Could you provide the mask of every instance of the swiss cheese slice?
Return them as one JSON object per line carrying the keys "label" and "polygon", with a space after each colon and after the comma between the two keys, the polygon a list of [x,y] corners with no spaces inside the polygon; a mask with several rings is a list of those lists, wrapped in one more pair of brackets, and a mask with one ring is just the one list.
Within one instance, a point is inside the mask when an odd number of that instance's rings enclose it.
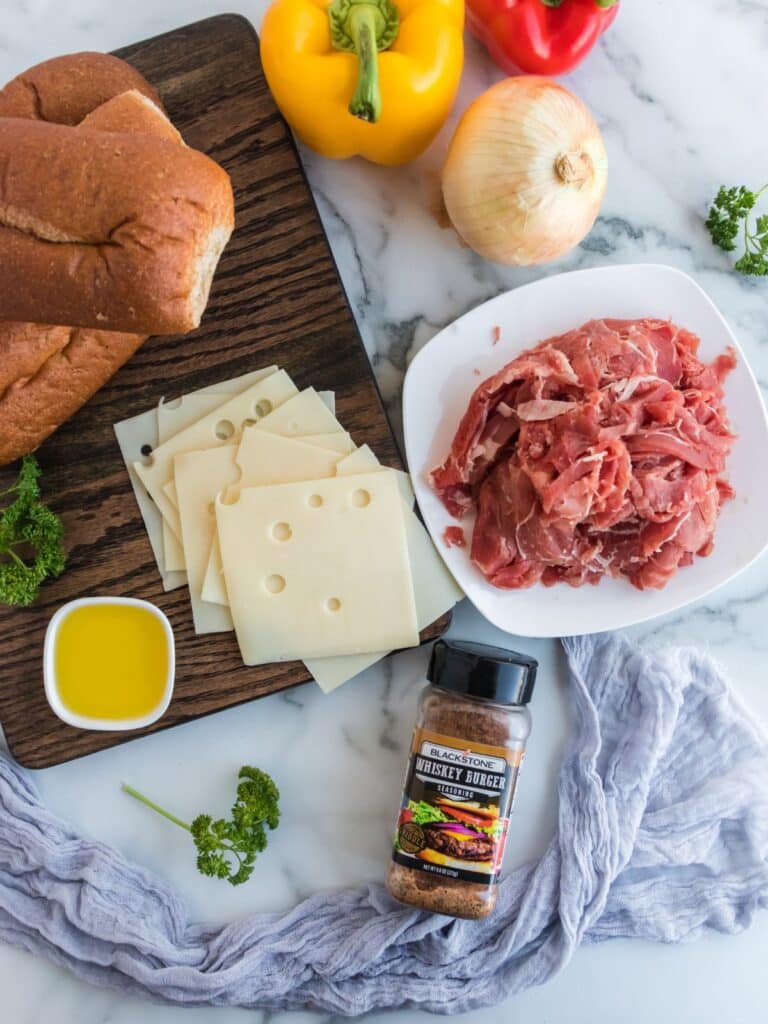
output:
{"label": "swiss cheese slice", "polygon": [[[310,479],[330,478],[336,475],[336,465],[343,457],[341,453],[304,443],[303,439],[282,437],[257,428],[245,430],[237,455],[237,462],[241,475],[233,487],[237,488],[297,482]],[[228,601],[226,586],[222,571],[221,552],[218,538],[214,536],[202,589],[202,598],[208,602],[227,605]],[[224,501],[230,497],[225,494]]]}
{"label": "swiss cheese slice", "polygon": [[179,433],[153,451],[150,464],[134,463],[134,469],[163,517],[177,537],[181,540],[181,527],[177,510],[162,489],[173,477],[173,465],[175,456],[191,451],[211,449],[238,442],[246,425],[268,415],[298,392],[287,373],[281,370],[255,383]]}
{"label": "swiss cheese slice", "polygon": [[[228,387],[228,382],[195,392],[167,402],[162,398],[157,408],[158,433],[158,444],[163,444],[176,434],[185,429],[222,404],[230,397],[240,393],[252,384],[275,372],[278,367],[271,367],[242,376]],[[170,528],[167,522],[162,520],[162,530],[165,567],[167,571],[183,571],[185,567],[182,547],[180,541]],[[176,508],[175,496],[168,495]]]}
{"label": "swiss cheese slice", "polygon": [[299,439],[304,443],[338,452],[344,455],[352,453],[355,449],[355,445],[349,433],[345,431],[340,430],[332,433],[325,433],[314,435],[301,435]]}
{"label": "swiss cheese slice", "polygon": [[[276,372],[277,366],[271,366],[227,380],[218,382],[167,402],[162,399],[159,406],[115,425],[114,430],[144,524],[163,585],[164,590],[169,591],[187,584],[185,572],[166,569],[164,532],[178,545],[175,535],[168,527],[135,471],[134,464],[138,461],[149,462],[145,451],[151,451],[234,396],[242,393],[252,385]],[[355,446],[350,437],[339,429],[336,433],[303,438],[304,442],[315,444],[345,453],[353,451]],[[333,392],[319,392],[320,397],[333,413],[335,405]],[[168,497],[176,508],[176,500],[171,487]]]}
{"label": "swiss cheese slice", "polygon": [[161,524],[164,564],[166,571],[185,571],[186,567],[181,542],[170,528],[166,520],[161,517]]}
{"label": "swiss cheese slice", "polygon": [[[352,476],[367,471],[381,471],[391,473],[397,480],[403,504],[409,558],[412,575],[418,627],[421,631],[452,608],[464,595],[451,576],[425,528],[413,510],[414,496],[408,475],[399,471],[388,470],[380,465],[375,455],[368,446],[364,445],[351,455],[337,463],[336,471],[339,476]],[[387,655],[389,650],[372,653],[306,660],[306,666],[325,694],[331,692]]]}
{"label": "swiss cheese slice", "polygon": [[185,585],[187,581],[185,572],[166,572],[163,543],[162,518],[157,508],[147,493],[134,468],[135,462],[145,457],[142,452],[154,449],[158,446],[156,406],[142,413],[115,424],[114,429],[120,450],[147,534],[152,552],[160,575],[164,591],[171,591]]}
{"label": "swiss cheese slice", "polygon": [[298,438],[286,437],[256,429],[246,429],[238,449],[236,459],[241,475],[235,486],[244,487],[264,486],[332,477],[336,475],[336,466],[344,457],[340,453],[327,449],[305,444]]}
{"label": "swiss cheese slice", "polygon": [[[337,464],[337,475],[353,475],[357,473],[388,469],[383,467],[369,445],[364,444],[348,455]],[[407,478],[406,473],[401,475]]]}
{"label": "swiss cheese slice", "polygon": [[[455,581],[435,547],[425,527],[413,509],[415,498],[408,474],[397,470],[388,470],[396,476],[406,510],[405,518],[408,547],[412,570],[419,628],[424,629],[445,613],[464,597],[464,593]],[[366,469],[371,470],[378,460],[367,444],[338,463],[336,469],[338,475],[354,475]]]}
{"label": "swiss cheese slice", "polygon": [[273,365],[227,381],[223,381],[167,401],[163,397],[159,402],[157,410],[159,443],[163,443],[176,434],[192,425],[232,397],[242,393],[254,384],[278,372],[278,367]]}
{"label": "swiss cheese slice", "polygon": [[244,662],[249,665],[275,661],[371,652],[418,645],[419,637],[403,515],[403,503],[394,478],[388,473],[381,472],[265,487],[244,488],[232,505],[216,500],[216,516],[230,608]]}
{"label": "swiss cheese slice", "polygon": [[[310,444],[314,447],[327,449],[338,453],[339,456],[350,454],[355,448],[349,435],[340,429],[336,432],[329,434],[313,435],[305,437],[295,438],[305,444]],[[172,479],[162,487],[164,492],[174,508],[178,509],[178,500],[176,492],[175,481]],[[335,401],[334,392],[318,392],[319,396],[328,409],[332,411]],[[284,480],[272,480],[267,482],[288,482],[302,478],[294,474]],[[264,432],[264,436],[272,437],[281,435]]]}
{"label": "swiss cheese slice", "polygon": [[217,530],[212,542],[201,594],[204,601],[225,606],[229,606],[229,600],[223,573],[220,544]]}
{"label": "swiss cheese slice", "polygon": [[285,437],[297,437],[327,433],[342,432],[343,429],[331,411],[314,388],[307,388],[282,404],[258,423],[259,429]]}
{"label": "swiss cheese slice", "polygon": [[[187,580],[184,571],[166,569],[165,548],[163,541],[164,521],[134,469],[134,464],[140,460],[148,463],[149,456],[144,453],[154,451],[165,438],[160,436],[158,408],[153,407],[145,412],[115,424],[114,428],[120,449],[146,530],[151,547],[165,591],[176,589],[186,584]],[[278,367],[268,367],[230,380],[219,382],[189,394],[169,404],[175,407],[211,394],[217,395],[216,404],[221,404],[228,398],[245,390],[253,383],[275,372]],[[170,424],[165,425],[170,432],[175,433],[189,423],[175,423],[172,428]],[[197,419],[198,405],[190,415],[191,420]]]}
{"label": "swiss cheese slice", "polygon": [[[395,477],[403,500],[409,558],[413,580],[419,631],[425,628],[455,605],[464,595],[453,579],[435,548],[425,528],[413,510],[414,494],[407,473],[382,467],[369,447],[365,445],[335,464],[336,475],[353,475],[365,472],[389,472]],[[388,654],[388,650],[369,654],[332,657],[307,660],[307,666],[324,692],[330,692]],[[220,547],[215,536],[202,591],[203,600],[228,605],[228,596],[222,571]],[[244,475],[238,483],[245,487],[254,481]]]}
{"label": "swiss cheese slice", "polygon": [[[161,399],[157,408],[157,439],[153,447],[166,442],[182,430],[187,428],[235,395],[240,394],[252,385],[276,372],[278,366],[270,366],[233,379],[217,383],[168,401]],[[164,519],[161,523],[165,571],[183,571],[185,567],[181,543]],[[175,496],[172,502],[176,508]]]}
{"label": "swiss cheese slice", "polygon": [[[339,454],[333,455],[326,451],[320,457],[306,447],[310,437],[280,439],[280,443],[270,446],[267,442],[271,436],[258,429],[245,432],[238,455],[242,474],[235,487],[246,487],[327,478],[337,475],[339,465],[346,467],[346,475],[383,468],[367,445],[356,451],[362,455],[341,458]],[[218,538],[214,537],[202,591],[204,601],[225,605],[229,603],[225,583]],[[283,457],[282,461],[270,461],[281,452]],[[410,488],[406,474],[400,474],[406,481],[405,487]],[[331,434],[318,436],[323,438],[340,436]],[[399,480],[402,492],[403,485]]]}
{"label": "swiss cheese slice", "polygon": [[396,470],[383,466],[369,446],[365,444],[338,462],[336,468],[337,475],[354,475],[358,473],[378,471],[390,472],[394,475],[404,501],[412,508],[415,501],[415,495],[408,474],[401,470]]}
{"label": "swiss cheese slice", "polygon": [[174,467],[183,545],[195,631],[198,634],[229,631],[234,627],[228,607],[204,602],[201,595],[211,544],[216,530],[214,503],[218,494],[238,479],[238,470],[236,462],[237,446],[231,445],[212,449],[182,453],[175,457]]}
{"label": "swiss cheese slice", "polygon": [[336,413],[335,404],[335,391],[322,390],[317,393],[320,398],[335,418],[335,411]]}
{"label": "swiss cheese slice", "polygon": [[174,478],[167,483],[162,488],[164,493],[175,509],[178,509],[178,497],[175,480]]}

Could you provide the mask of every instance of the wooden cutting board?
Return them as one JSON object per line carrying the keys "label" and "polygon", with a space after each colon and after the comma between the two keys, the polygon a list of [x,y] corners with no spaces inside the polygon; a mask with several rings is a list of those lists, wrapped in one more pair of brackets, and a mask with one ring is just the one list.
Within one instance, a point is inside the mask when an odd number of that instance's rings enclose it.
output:
{"label": "wooden cutting board", "polygon": [[[21,764],[35,768],[50,766],[307,681],[310,677],[301,662],[250,668],[243,666],[233,634],[195,636],[186,588],[164,594],[112,425],[168,398],[274,363],[286,369],[299,386],[336,391],[338,417],[359,444],[369,443],[385,465],[401,467],[401,459],[290,132],[272,100],[260,67],[257,36],[247,19],[225,14],[123,49],[117,54],[134,65],[154,85],[187,143],[209,154],[231,173],[236,200],[236,229],[220,263],[204,323],[194,334],[178,338],[152,338],[100,393],[39,449],[45,499],[65,520],[69,565],[61,579],[45,586],[36,605],[19,611],[0,607],[0,719],[12,752]],[[177,642],[177,670],[174,700],[164,718],[149,729],[129,733],[83,731],[66,726],[49,710],[42,687],[43,636],[52,613],[63,603],[80,596],[113,594],[142,598],[158,604],[169,616]],[[447,615],[422,634],[422,640],[439,635],[450,621]],[[0,474],[0,490],[11,477],[6,470]]]}

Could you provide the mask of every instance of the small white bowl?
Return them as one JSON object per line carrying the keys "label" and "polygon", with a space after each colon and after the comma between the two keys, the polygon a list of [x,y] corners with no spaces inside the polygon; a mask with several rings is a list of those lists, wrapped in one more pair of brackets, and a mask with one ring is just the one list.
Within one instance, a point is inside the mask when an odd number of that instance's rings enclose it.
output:
{"label": "small white bowl", "polygon": [[[693,279],[670,266],[638,264],[583,270],[546,278],[501,295],[467,313],[433,338],[413,359],[405,379],[403,405],[406,452],[418,503],[435,545],[467,597],[490,622],[508,632],[522,636],[551,637],[619,629],[680,609],[726,583],[760,556],[768,543],[768,475],[761,470],[768,444],[768,422],[760,391],[745,355],[719,310]],[[469,548],[446,547],[442,537],[445,527],[456,524],[429,485],[427,473],[447,455],[457,426],[477,385],[514,358],[520,351],[596,317],[626,318],[655,317],[672,320],[696,333],[701,338],[700,357],[707,362],[732,345],[737,352],[738,364],[725,382],[726,405],[736,438],[726,472],[737,496],[725,504],[715,530],[713,553],[680,570],[663,590],[638,591],[626,580],[605,578],[598,585],[574,589],[564,584],[506,591],[493,587],[470,561]],[[468,540],[471,536],[473,516],[462,522]]]}
{"label": "small white bowl", "polygon": [[[44,686],[46,697],[51,708],[58,717],[67,724],[77,728],[104,731],[125,731],[143,728],[155,722],[166,712],[173,694],[175,673],[175,644],[172,628],[166,616],[159,608],[147,601],[124,597],[85,597],[67,603],[57,610],[48,624],[44,645]],[[76,714],[67,708],[60,699],[55,669],[55,653],[57,636],[61,624],[70,613],[83,606],[108,605],[143,607],[161,622],[167,641],[168,671],[162,698],[153,710],[141,717],[129,719],[101,719]]]}

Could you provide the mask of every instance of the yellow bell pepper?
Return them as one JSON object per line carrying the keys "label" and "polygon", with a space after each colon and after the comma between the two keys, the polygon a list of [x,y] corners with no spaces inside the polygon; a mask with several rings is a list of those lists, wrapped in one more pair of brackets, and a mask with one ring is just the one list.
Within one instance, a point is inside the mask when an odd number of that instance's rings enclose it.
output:
{"label": "yellow bell pepper", "polygon": [[358,154],[379,164],[394,165],[412,160],[426,148],[442,126],[453,104],[462,69],[464,0],[396,0],[311,0],[275,0],[265,15],[261,30],[261,61],[270,89],[285,118],[303,142],[326,157],[345,158]]}

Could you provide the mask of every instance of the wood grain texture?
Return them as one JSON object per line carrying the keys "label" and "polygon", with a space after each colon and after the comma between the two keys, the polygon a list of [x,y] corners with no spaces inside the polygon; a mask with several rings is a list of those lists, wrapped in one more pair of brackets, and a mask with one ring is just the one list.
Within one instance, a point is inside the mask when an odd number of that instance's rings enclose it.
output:
{"label": "wood grain texture", "polygon": [[[194,633],[186,588],[164,594],[113,431],[113,424],[168,398],[275,362],[287,370],[299,386],[336,391],[338,417],[359,443],[369,443],[385,464],[399,468],[402,463],[361,341],[290,133],[272,100],[261,71],[256,35],[245,18],[224,14],[119,51],[153,84],[187,143],[209,154],[231,173],[236,199],[236,229],[217,272],[207,313],[199,330],[184,337],[152,338],[107,385],[39,450],[45,498],[65,522],[70,565],[61,579],[45,587],[37,604],[27,610],[0,609],[0,719],[13,755],[25,766],[43,768],[309,680],[301,662],[248,668],[242,665],[234,634],[197,637]],[[88,732],[65,726],[48,708],[41,683],[44,631],[56,607],[79,596],[115,594],[152,600],[168,614],[177,640],[176,694],[167,714],[150,729],[128,733]],[[450,620],[447,615],[421,635],[424,640],[440,634]],[[0,474],[0,490],[11,474]]]}

